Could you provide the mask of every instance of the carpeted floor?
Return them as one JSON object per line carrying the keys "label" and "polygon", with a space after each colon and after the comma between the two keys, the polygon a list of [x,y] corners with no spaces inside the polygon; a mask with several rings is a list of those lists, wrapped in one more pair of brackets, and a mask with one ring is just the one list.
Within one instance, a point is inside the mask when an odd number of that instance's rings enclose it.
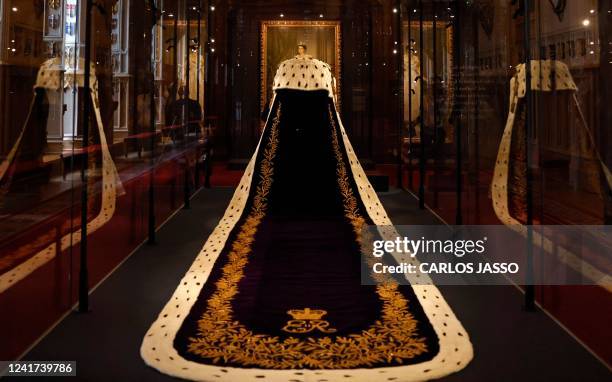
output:
{"label": "carpeted floor", "polygon": [[[134,254],[101,285],[91,295],[91,312],[87,314],[70,314],[24,358],[30,360],[77,360],[77,380],[96,381],[164,381],[172,379],[146,366],[140,357],[139,348],[144,334],[174,290],[178,281],[192,262],[226,207],[232,194],[231,188],[217,188],[202,191],[193,198],[191,210],[182,210],[160,230],[157,246],[144,246]],[[439,287],[470,335],[475,351],[474,359],[463,371],[442,380],[449,381],[604,381],[610,379],[610,371],[553,321],[542,312],[530,313],[522,311],[522,295],[513,287],[446,287]],[[396,190],[381,195],[381,200],[395,224],[439,224],[431,213],[419,210],[416,202],[411,195]]]}

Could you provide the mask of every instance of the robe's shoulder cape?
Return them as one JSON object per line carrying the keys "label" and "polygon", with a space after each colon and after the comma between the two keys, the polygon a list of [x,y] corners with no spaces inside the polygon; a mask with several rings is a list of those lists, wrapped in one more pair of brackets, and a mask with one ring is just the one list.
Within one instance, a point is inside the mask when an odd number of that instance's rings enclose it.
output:
{"label": "robe's shoulder cape", "polygon": [[284,61],[280,64],[275,76],[273,84],[274,91],[282,89],[291,89],[305,91],[314,91],[323,90],[327,92],[329,97],[333,98],[335,83],[330,66],[324,62],[308,56],[304,58],[295,57]]}
{"label": "robe's shoulder cape", "polygon": [[[379,235],[392,240],[397,234],[355,154],[335,107],[334,96],[334,79],[329,65],[316,59],[293,58],[281,63],[274,79],[275,96],[259,143],[224,215],[174,293],[146,334],[140,352],[147,364],[167,374],[194,380],[219,381],[378,381],[382,380],[413,381],[434,379],[462,369],[472,359],[472,347],[467,334],[438,290],[425,275],[410,281],[411,285],[361,285],[363,243],[361,236],[366,225],[379,226]],[[396,261],[416,264],[416,260],[404,254],[393,254]]]}

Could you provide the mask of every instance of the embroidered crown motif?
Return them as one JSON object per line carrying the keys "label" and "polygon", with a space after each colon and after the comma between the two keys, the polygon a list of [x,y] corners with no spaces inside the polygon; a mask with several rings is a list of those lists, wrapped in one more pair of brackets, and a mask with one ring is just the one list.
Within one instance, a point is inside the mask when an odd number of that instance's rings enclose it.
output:
{"label": "embroidered crown motif", "polygon": [[323,316],[327,314],[327,311],[323,310],[307,308],[302,309],[297,309],[289,310],[287,313],[292,316],[296,320],[320,320]]}
{"label": "embroidered crown motif", "polygon": [[286,312],[294,318],[288,321],[286,325],[281,329],[284,331],[296,334],[302,334],[311,332],[315,330],[325,333],[332,333],[336,332],[336,328],[331,328],[329,322],[321,318],[328,313],[327,311],[318,309],[305,308],[303,309],[293,309]]}

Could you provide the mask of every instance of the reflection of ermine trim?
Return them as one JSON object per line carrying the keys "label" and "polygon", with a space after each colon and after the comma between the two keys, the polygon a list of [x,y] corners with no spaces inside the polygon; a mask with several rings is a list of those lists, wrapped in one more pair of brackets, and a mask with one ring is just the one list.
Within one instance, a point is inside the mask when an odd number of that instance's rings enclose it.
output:
{"label": "reflection of ermine trim", "polygon": [[[525,63],[517,66],[517,74],[510,80],[510,106],[505,128],[501,140],[495,165],[491,188],[494,211],[502,223],[527,238],[527,227],[511,216],[509,209],[508,194],[508,184],[510,165],[509,161],[510,157],[512,136],[519,102],[526,94]],[[538,91],[552,91],[553,87],[551,72],[555,71],[555,89],[573,91],[573,99],[582,119],[583,126],[591,139],[591,144],[594,143],[575,94],[577,88],[566,65],[558,61],[547,61],[531,61],[532,79],[532,89]],[[557,245],[537,231],[533,230],[533,244],[542,248],[550,254],[556,254],[561,261],[580,274],[584,275],[602,287],[612,292],[612,279],[568,250]],[[612,177],[609,170],[601,160],[600,154],[593,146],[609,186],[612,187]]]}
{"label": "reflection of ermine trim", "polygon": [[[91,221],[87,223],[87,231],[88,235],[96,231],[110,220],[114,214],[116,206],[116,200],[117,192],[121,193],[122,187],[117,170],[109,150],[104,131],[99,107],[98,84],[94,71],[92,71],[92,87],[90,93],[94,109],[100,140],[102,159],[102,201],[99,214]],[[0,275],[0,293],[4,292],[13,285],[27,276],[54,258],[58,252],[62,252],[71,246],[79,243],[81,239],[80,229],[65,235],[61,238],[59,251],[55,242],[49,245],[16,267]],[[39,73],[39,80],[36,87],[54,86],[56,82],[53,75],[45,75],[44,64]],[[42,77],[49,82],[39,82]],[[80,206],[86,209],[87,206]]]}
{"label": "reflection of ermine trim", "polygon": [[25,122],[17,139],[15,143],[9,152],[7,156],[0,164],[0,182],[2,182],[9,168],[13,163],[14,159],[16,158],[16,154],[21,144],[22,139],[28,124],[35,102],[36,96],[34,95],[29,107],[29,110],[26,117]]}
{"label": "reflection of ermine trim", "polygon": [[[61,86],[61,79],[59,67],[61,63],[60,58],[54,58],[46,61],[42,64],[38,72],[36,82],[34,88],[41,88],[49,90],[60,90]],[[36,99],[36,95],[34,94],[24,123],[20,133],[16,141],[6,158],[0,164],[0,181],[2,181],[8,169],[11,165],[21,144],[22,139],[28,124]],[[97,79],[93,82],[97,84]]]}

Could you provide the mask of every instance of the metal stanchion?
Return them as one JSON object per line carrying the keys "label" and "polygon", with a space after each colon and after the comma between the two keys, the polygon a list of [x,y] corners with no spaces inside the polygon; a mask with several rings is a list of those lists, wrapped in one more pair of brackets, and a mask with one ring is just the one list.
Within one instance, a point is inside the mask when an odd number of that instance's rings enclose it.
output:
{"label": "metal stanchion", "polygon": [[413,127],[412,122],[412,102],[413,90],[412,67],[412,57],[413,53],[412,44],[412,36],[411,32],[412,28],[411,23],[411,17],[412,13],[409,9],[407,12],[408,20],[408,110],[408,136],[409,140],[408,149],[408,189],[414,190],[413,177],[412,159],[413,153],[413,136],[412,131]]}
{"label": "metal stanchion", "polygon": [[527,217],[526,221],[527,233],[527,250],[526,269],[525,292],[525,310],[530,311],[535,311],[535,293],[534,280],[533,257],[533,183],[531,165],[530,140],[533,130],[533,95],[531,87],[531,46],[530,39],[531,35],[530,20],[530,0],[524,0],[524,39],[525,61],[525,74],[526,88],[525,96],[526,108],[525,131],[526,169],[526,210]]}
{"label": "metal stanchion", "polygon": [[433,34],[433,39],[432,43],[433,47],[433,74],[432,78],[433,118],[433,144],[432,148],[434,165],[432,170],[433,172],[433,184],[432,186],[434,195],[433,200],[433,206],[434,208],[438,207],[438,201],[437,172],[439,164],[438,159],[439,155],[438,128],[437,89],[438,85],[437,56],[437,3],[433,2],[432,6],[433,22],[432,28]]}
{"label": "metal stanchion", "polygon": [[398,188],[403,189],[403,120],[403,77],[404,70],[403,63],[402,40],[401,5],[401,1],[396,0],[394,11],[396,15],[395,22],[396,28],[395,28],[394,51],[397,57],[398,82],[396,95],[399,113],[397,135],[398,133],[397,174],[397,180]]}
{"label": "metal stanchion", "polygon": [[453,110],[455,126],[455,139],[456,145],[455,149],[456,173],[456,209],[455,224],[459,225],[463,224],[462,211],[462,189],[463,185],[462,170],[462,115],[460,102],[461,96],[461,62],[462,58],[461,43],[461,25],[460,20],[462,13],[460,10],[460,5],[456,5],[454,22],[455,32],[457,59],[455,86],[455,105]]}
{"label": "metal stanchion", "polygon": [[[148,195],[148,244],[152,245],[156,243],[156,226],[155,203],[155,159],[156,149],[155,135],[156,131],[155,118],[155,91],[156,87],[155,80],[155,64],[156,52],[154,48],[152,51],[151,75],[150,112],[150,149],[151,153],[150,162],[150,173]],[[149,0],[151,11],[151,28],[153,29],[157,26],[158,10],[155,3],[155,0]]]}
{"label": "metal stanchion", "polygon": [[[89,133],[91,106],[90,90],[91,60],[91,48],[92,0],[86,0],[85,18],[84,75],[83,90],[86,96],[82,97],[84,103],[83,108],[83,131],[82,138],[83,160],[81,172],[81,231],[80,254],[79,277],[79,297],[78,312],[89,312],[88,267],[87,240],[88,200],[88,165]],[[77,79],[76,84],[79,84]]]}
{"label": "metal stanchion", "polygon": [[185,85],[183,94],[184,98],[183,111],[184,143],[185,153],[184,154],[185,163],[183,188],[184,194],[184,209],[190,209],[190,193],[189,176],[190,172],[189,167],[189,162],[187,154],[188,147],[187,143],[188,141],[190,117],[190,100],[189,96],[190,78],[190,55],[191,49],[190,38],[191,40],[190,31],[190,8],[185,4],[186,32],[185,61]]}
{"label": "metal stanchion", "polygon": [[[199,0],[198,3],[197,16],[198,14],[197,31],[197,60],[196,67],[197,65],[196,82],[196,100],[201,113],[201,118],[203,115],[201,108],[200,99],[200,86],[201,62],[202,47],[201,40],[201,29],[202,7],[202,0]],[[199,137],[200,131],[200,127],[199,125],[196,131],[196,136]],[[196,164],[199,162],[196,160]],[[196,185],[196,189],[198,188]]]}
{"label": "metal stanchion", "polygon": [[474,100],[473,135],[474,148],[473,159],[474,157],[473,181],[475,184],[473,195],[473,199],[475,203],[473,208],[475,221],[479,224],[480,218],[480,186],[480,133],[479,129],[480,111],[480,50],[479,29],[478,22],[475,18],[472,25],[473,29],[474,49],[474,66],[475,70],[474,77],[475,81],[474,82],[475,89]]}
{"label": "metal stanchion", "polygon": [[421,86],[420,87],[420,146],[419,169],[419,208],[424,210],[425,206],[425,158],[425,137],[424,133],[425,127],[425,116],[424,103],[425,101],[424,96],[425,92],[424,71],[424,30],[423,25],[424,21],[423,8],[423,4],[422,0],[419,0],[419,32],[420,46],[419,50],[420,66],[420,73],[419,77]]}

